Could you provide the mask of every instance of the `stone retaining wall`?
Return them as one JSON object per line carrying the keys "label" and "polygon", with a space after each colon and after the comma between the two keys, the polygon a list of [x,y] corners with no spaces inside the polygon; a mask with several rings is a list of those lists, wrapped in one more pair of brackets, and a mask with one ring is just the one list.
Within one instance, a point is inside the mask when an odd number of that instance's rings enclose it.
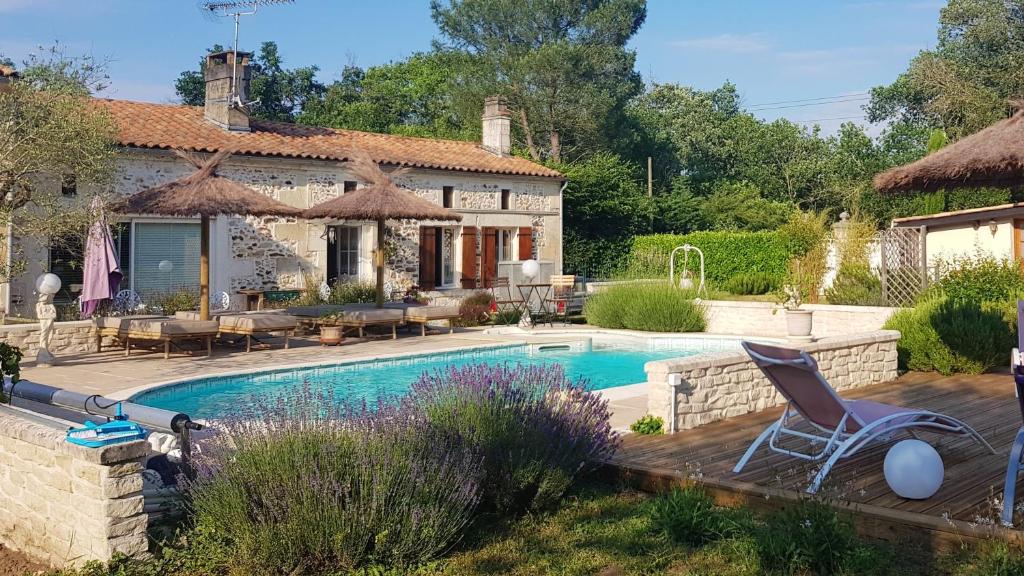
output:
{"label": "stone retaining wall", "polygon": [[132,556],[145,555],[148,549],[147,524],[143,500],[142,462],[148,451],[148,443],[139,441],[92,449],[65,442],[65,430],[69,423],[44,418],[4,406],[0,412],[0,544],[55,566],[80,565],[90,560],[107,561],[116,553]]}
{"label": "stone retaining wall", "polygon": [[[786,337],[786,323],[785,312],[776,304],[769,302],[739,301],[717,301],[705,301],[707,323],[706,332],[714,334],[733,334],[749,336]],[[813,311],[813,337],[823,338],[846,334],[880,330],[888,319],[899,308],[883,307],[814,304],[806,304],[802,308]]]}
{"label": "stone retaining wall", "polygon": [[[60,322],[54,324],[54,331],[50,351],[56,355],[64,355],[90,353],[96,351],[96,332],[94,324],[91,320]],[[39,324],[35,323],[0,325],[0,341],[19,347],[27,359],[34,358],[38,349],[39,335]],[[109,345],[111,341],[104,344]]]}
{"label": "stone retaining wall", "polygon": [[[645,367],[648,378],[648,413],[665,419],[667,429],[671,429],[675,409],[675,431],[688,429],[712,422],[780,405],[785,401],[745,352],[726,352],[717,354],[649,362]],[[900,336],[899,331],[875,331],[825,339],[801,347],[815,358],[822,373],[834,388],[839,391],[890,381],[897,377],[897,342]],[[669,383],[670,374],[680,374],[682,383],[674,389]]]}

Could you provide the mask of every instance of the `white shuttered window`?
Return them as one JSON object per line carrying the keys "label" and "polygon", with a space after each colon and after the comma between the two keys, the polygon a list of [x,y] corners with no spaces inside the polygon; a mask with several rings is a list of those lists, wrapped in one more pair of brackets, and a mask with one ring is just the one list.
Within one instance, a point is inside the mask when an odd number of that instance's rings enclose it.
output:
{"label": "white shuttered window", "polygon": [[175,292],[182,289],[198,292],[200,248],[200,225],[196,223],[145,223],[139,222],[134,225],[134,244],[132,270],[135,291],[145,300],[149,297]]}

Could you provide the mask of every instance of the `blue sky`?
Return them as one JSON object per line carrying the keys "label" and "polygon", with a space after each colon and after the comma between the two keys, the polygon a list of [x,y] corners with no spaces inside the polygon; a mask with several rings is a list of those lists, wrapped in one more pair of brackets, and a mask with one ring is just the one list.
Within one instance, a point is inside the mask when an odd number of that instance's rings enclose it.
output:
{"label": "blue sky", "polygon": [[[861,121],[865,90],[892,81],[918,51],[934,46],[938,14],[944,2],[933,0],[844,1],[828,0],[649,0],[647,22],[631,43],[638,53],[638,70],[649,80],[680,83],[706,89],[731,81],[738,85],[746,104],[764,118],[786,117],[801,122],[819,120],[824,132],[831,132],[844,120]],[[18,62],[36,46],[61,41],[71,53],[87,53],[110,58],[112,87],[104,94],[109,97],[162,102],[174,102],[173,81],[181,70],[195,66],[207,47],[214,43],[231,44],[231,21],[203,15],[196,0],[0,0],[0,52]],[[257,16],[242,18],[241,47],[254,50],[264,40],[277,40],[287,66],[318,64],[324,81],[334,80],[346,62],[366,66],[395,60],[428,48],[437,31],[430,19],[428,0],[296,0],[293,4],[263,8]]]}

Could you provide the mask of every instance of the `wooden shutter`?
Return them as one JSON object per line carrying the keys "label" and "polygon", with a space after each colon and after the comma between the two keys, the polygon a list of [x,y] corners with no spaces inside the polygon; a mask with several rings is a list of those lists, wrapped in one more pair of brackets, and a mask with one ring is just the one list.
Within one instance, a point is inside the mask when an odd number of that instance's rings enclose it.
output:
{"label": "wooden shutter", "polygon": [[518,231],[518,242],[519,260],[528,260],[532,258],[532,227],[520,227]]}
{"label": "wooden shutter", "polygon": [[491,281],[497,276],[497,228],[485,227],[483,229],[481,272],[483,287],[491,287]]}
{"label": "wooden shutter", "polygon": [[419,287],[424,290],[432,290],[436,288],[435,279],[436,273],[435,269],[436,245],[436,229],[433,227],[420,227],[420,234],[419,259]]}
{"label": "wooden shutter", "polygon": [[472,289],[476,287],[477,264],[477,228],[470,226],[463,226],[462,231],[462,250],[461,283],[463,288]]}

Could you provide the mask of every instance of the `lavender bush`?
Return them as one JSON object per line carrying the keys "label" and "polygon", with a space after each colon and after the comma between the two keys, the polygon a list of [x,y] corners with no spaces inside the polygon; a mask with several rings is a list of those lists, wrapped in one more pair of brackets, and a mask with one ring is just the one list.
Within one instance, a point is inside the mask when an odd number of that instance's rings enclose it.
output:
{"label": "lavender bush", "polygon": [[505,515],[547,508],[557,503],[576,477],[589,465],[610,456],[618,446],[618,440],[609,423],[610,414],[606,402],[597,394],[587,391],[584,380],[570,381],[560,365],[516,366],[478,364],[462,367],[452,367],[423,375],[414,385],[405,403],[408,412],[420,414],[450,442],[459,439],[484,456],[483,500],[497,512]]}
{"label": "lavender bush", "polygon": [[215,534],[224,543],[231,573],[278,574],[341,572],[366,564],[413,565],[438,557],[457,541],[478,505],[482,460],[455,436],[439,433],[426,422],[394,406],[362,407],[339,406],[330,396],[317,396],[306,386],[265,404],[218,425],[218,434],[205,445],[197,467],[197,478],[187,485],[198,533]]}

